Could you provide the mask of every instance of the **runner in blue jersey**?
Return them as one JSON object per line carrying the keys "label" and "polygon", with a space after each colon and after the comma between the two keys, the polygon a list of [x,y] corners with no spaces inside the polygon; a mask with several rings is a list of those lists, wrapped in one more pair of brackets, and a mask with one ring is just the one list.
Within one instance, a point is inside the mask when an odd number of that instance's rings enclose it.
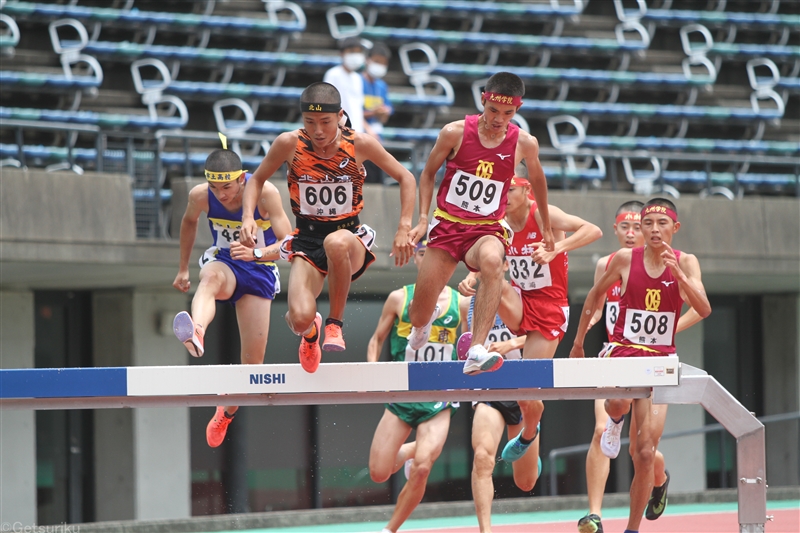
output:
{"label": "runner in blue jersey", "polygon": [[[279,273],[274,261],[278,258],[280,241],[291,232],[291,225],[283,209],[279,193],[269,182],[263,185],[254,216],[258,226],[256,247],[247,247],[239,242],[242,220],[242,196],[246,183],[250,176],[243,171],[239,155],[224,148],[210,153],[205,164],[205,175],[207,182],[196,186],[190,191],[187,207],[181,223],[179,271],[173,283],[174,288],[187,293],[191,286],[189,276],[189,260],[196,236],[200,214],[206,213],[214,243],[200,258],[200,282],[192,301],[191,314],[182,311],[174,319],[174,333],[194,357],[201,357],[204,352],[203,333],[215,316],[216,306],[215,301],[226,301],[235,305],[241,340],[241,360],[243,364],[263,364],[268,335],[271,301],[280,290]],[[206,431],[208,444],[212,447],[220,446],[238,406],[219,406]]]}

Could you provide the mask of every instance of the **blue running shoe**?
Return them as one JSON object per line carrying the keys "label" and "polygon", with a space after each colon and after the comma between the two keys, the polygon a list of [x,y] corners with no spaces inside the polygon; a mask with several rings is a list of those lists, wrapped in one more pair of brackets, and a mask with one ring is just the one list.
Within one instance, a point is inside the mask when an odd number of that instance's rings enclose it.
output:
{"label": "blue running shoe", "polygon": [[539,437],[540,425],[537,425],[537,430],[536,434],[531,442],[527,444],[521,443],[520,438],[522,432],[508,442],[504,448],[501,455],[503,460],[509,462],[513,462],[521,458],[525,454],[532,443]]}

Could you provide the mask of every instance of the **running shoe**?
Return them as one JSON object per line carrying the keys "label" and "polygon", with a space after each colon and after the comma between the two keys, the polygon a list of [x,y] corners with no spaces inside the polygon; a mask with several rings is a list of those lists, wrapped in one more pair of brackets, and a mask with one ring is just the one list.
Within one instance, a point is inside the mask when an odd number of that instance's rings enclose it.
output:
{"label": "running shoe", "polygon": [[459,338],[457,342],[456,349],[457,355],[460,360],[467,360],[468,353],[472,340],[472,332],[464,332]]}
{"label": "running shoe", "polygon": [[540,429],[540,423],[537,427],[536,433],[531,441],[527,444],[523,444],[520,439],[522,434],[522,431],[512,439],[508,441],[501,454],[502,459],[508,462],[514,462],[521,458],[528,450],[531,444],[538,438]]}
{"label": "running shoe", "polygon": [[214,416],[210,421],[207,426],[206,432],[207,442],[210,447],[215,448],[221,445],[225,438],[228,426],[232,421],[234,417],[233,416],[229,417],[225,415],[224,406],[218,406]]}
{"label": "running shoe", "polygon": [[428,340],[431,331],[432,325],[440,313],[440,309],[437,304],[432,315],[426,326],[419,328],[412,327],[411,333],[409,335],[407,340],[409,347],[413,350],[418,350],[423,347]]}
{"label": "running shoe", "polygon": [[488,352],[486,348],[482,345],[474,345],[469,349],[467,358],[463,370],[463,374],[474,375],[484,372],[492,372],[498,369],[502,366],[504,359],[498,352]]}
{"label": "running shoe", "polygon": [[621,446],[620,438],[624,423],[624,418],[617,423],[613,421],[610,416],[607,421],[606,427],[600,441],[601,450],[604,455],[612,459],[616,458],[619,454]]}
{"label": "running shoe", "polygon": [[580,519],[578,523],[578,533],[603,533],[603,529],[600,516],[594,514],[590,514]]}
{"label": "running shoe", "polygon": [[404,474],[406,478],[406,480],[410,479],[410,475],[411,469],[413,462],[413,458],[412,458],[405,461],[404,468]]}
{"label": "running shoe", "polygon": [[173,330],[178,340],[184,344],[191,355],[195,357],[202,357],[204,353],[204,346],[203,331],[200,327],[195,325],[189,313],[182,311],[175,316],[173,323]]}
{"label": "running shoe", "polygon": [[651,494],[650,498],[645,511],[645,517],[649,520],[657,520],[663,513],[667,504],[667,491],[670,478],[668,471],[665,471],[666,475],[666,479],[663,485],[653,488]]}
{"label": "running shoe", "polygon": [[345,350],[345,344],[341,327],[335,324],[327,324],[324,329],[325,333],[325,339],[321,350],[328,351],[339,352]]}
{"label": "running shoe", "polygon": [[313,342],[306,341],[305,337],[301,337],[301,341],[299,349],[299,358],[302,368],[309,373],[313,373],[318,369],[321,359],[321,352],[319,338],[321,333],[322,319],[320,314],[317,312],[314,321],[314,325],[316,329],[316,340]]}

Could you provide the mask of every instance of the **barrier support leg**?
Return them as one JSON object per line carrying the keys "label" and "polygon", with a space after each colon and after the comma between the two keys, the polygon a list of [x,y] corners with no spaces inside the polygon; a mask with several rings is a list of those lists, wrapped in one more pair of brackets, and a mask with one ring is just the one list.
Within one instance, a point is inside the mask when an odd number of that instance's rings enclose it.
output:
{"label": "barrier support leg", "polygon": [[653,402],[660,404],[700,404],[737,439],[737,479],[739,528],[740,533],[761,533],[765,532],[766,512],[766,479],[765,430],[763,424],[713,378],[704,371],[681,362],[680,383],[678,387],[655,387],[653,393]]}

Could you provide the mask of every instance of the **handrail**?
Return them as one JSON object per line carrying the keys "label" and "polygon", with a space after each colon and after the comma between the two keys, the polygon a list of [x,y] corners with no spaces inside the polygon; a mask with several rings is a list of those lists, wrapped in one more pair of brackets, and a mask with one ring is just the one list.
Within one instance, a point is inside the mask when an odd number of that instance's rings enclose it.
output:
{"label": "handrail", "polygon": [[[556,458],[563,456],[574,455],[586,452],[590,449],[591,444],[583,444],[552,449],[548,454],[549,474],[550,496],[558,496],[557,483]],[[725,431],[725,427],[718,423],[704,426],[700,428],[696,428],[668,433],[662,435],[661,440],[676,438],[698,434],[702,434]],[[763,424],[787,421],[800,419],[800,411],[759,417],[758,420]],[[630,443],[630,438],[625,438],[620,440],[621,445],[626,445]]]}

